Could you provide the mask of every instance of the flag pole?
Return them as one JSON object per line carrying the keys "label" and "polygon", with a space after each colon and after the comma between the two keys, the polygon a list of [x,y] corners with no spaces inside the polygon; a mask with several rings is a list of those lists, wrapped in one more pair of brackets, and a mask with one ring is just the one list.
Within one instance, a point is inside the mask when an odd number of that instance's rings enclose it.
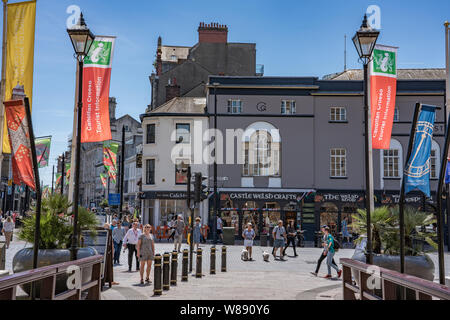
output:
{"label": "flag pole", "polygon": [[[405,175],[403,172],[403,177],[402,179],[400,196],[399,209],[399,217],[400,239],[400,272],[405,274],[405,241],[404,218],[404,213],[405,191]],[[414,139],[417,123],[418,118],[421,107],[421,103],[416,103],[414,114],[413,121],[411,128],[410,136],[407,154],[404,168],[404,172],[406,170],[409,160],[411,156]]]}
{"label": "flag pole", "polygon": [[5,98],[6,82],[6,59],[7,37],[7,6],[8,0],[3,0],[3,27],[2,50],[2,60],[1,75],[1,79],[0,110],[0,171],[3,164],[4,155],[3,157],[3,144],[4,122],[4,105],[3,103]]}

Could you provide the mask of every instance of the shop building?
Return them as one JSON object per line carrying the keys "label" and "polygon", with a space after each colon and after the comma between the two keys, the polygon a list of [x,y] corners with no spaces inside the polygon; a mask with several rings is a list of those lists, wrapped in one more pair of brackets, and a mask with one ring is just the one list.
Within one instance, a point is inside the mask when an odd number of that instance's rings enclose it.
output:
{"label": "shop building", "polygon": [[[243,157],[241,162],[228,162],[218,165],[218,176],[227,178],[219,183],[220,213],[228,226],[235,226],[238,239],[244,224],[250,219],[257,227],[257,236],[268,230],[280,218],[286,222],[292,219],[305,231],[305,240],[313,242],[321,224],[331,225],[333,233],[340,233],[342,220],[364,206],[365,187],[363,83],[358,70],[349,70],[350,75],[343,73],[320,79],[313,77],[239,77],[209,76],[207,106],[209,126],[213,127],[215,98],[217,98],[217,127],[223,132],[230,129],[241,130],[242,134],[231,150]],[[376,205],[393,204],[397,201],[409,139],[415,104],[419,102],[438,106],[434,131],[431,159],[431,189],[436,191],[445,132],[444,99],[445,90],[444,71],[440,69],[399,70],[398,77],[395,115],[390,150],[373,150],[374,182]],[[407,198],[409,203],[421,206],[423,197],[410,193]],[[208,222],[212,225],[213,217],[211,208]],[[230,149],[221,150],[225,159]],[[209,170],[212,176],[212,165]]]}

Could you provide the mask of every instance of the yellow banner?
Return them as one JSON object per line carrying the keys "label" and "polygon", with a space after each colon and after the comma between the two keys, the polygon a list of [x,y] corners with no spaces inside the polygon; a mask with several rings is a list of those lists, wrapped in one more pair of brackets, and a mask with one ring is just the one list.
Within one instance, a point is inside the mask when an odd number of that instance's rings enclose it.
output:
{"label": "yellow banner", "polygon": [[[25,94],[29,98],[31,106],[33,83],[34,49],[36,1],[29,1],[27,2],[15,3],[7,5],[7,39],[6,68],[6,76],[4,101],[9,101],[12,97],[12,89],[19,84],[24,86]],[[3,137],[3,153],[11,153],[6,122],[4,120]]]}

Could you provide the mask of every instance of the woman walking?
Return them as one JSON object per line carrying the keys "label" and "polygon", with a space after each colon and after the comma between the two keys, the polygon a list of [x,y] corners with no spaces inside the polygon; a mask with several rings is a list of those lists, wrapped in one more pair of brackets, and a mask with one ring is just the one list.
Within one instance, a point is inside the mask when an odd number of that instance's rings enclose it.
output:
{"label": "woman walking", "polygon": [[5,234],[6,245],[6,249],[8,249],[11,241],[11,237],[12,237],[15,224],[12,220],[10,216],[8,216],[3,226],[3,230]]}
{"label": "woman walking", "polygon": [[193,240],[194,246],[196,245],[198,251],[200,241],[201,239],[201,225],[200,221],[201,221],[200,217],[197,217],[196,220],[196,222],[193,229]]}
{"label": "woman walking", "polygon": [[149,283],[151,282],[149,278],[151,270],[152,262],[154,259],[154,251],[155,253],[154,244],[154,240],[153,236],[150,232],[152,227],[147,223],[144,228],[144,233],[140,235],[137,245],[137,253],[139,258],[140,264],[140,284],[144,284],[143,276],[144,272],[145,264],[147,264],[146,275],[145,283]]}

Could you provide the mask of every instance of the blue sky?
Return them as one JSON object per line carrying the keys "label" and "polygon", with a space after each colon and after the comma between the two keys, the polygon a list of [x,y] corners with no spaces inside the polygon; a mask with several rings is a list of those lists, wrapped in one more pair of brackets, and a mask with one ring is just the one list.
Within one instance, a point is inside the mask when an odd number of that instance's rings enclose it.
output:
{"label": "blue sky", "polygon": [[198,41],[197,29],[199,22],[216,22],[229,25],[229,42],[249,42],[256,43],[258,63],[265,65],[265,75],[298,76],[321,76],[343,70],[344,35],[347,35],[347,68],[360,68],[351,38],[360,25],[363,16],[369,5],[378,5],[381,11],[381,33],[378,43],[399,47],[398,68],[445,67],[444,20],[450,20],[450,0],[417,1],[389,0],[366,1],[362,0],[292,0],[226,0],[179,0],[165,1],[143,0],[128,1],[118,0],[37,0],[33,105],[33,120],[36,136],[53,135],[50,166],[39,171],[44,184],[51,184],[51,165],[56,163],[55,158],[67,147],[67,139],[72,130],[75,83],[75,64],[72,47],[66,32],[67,8],[71,5],[78,5],[83,12],[88,26],[96,34],[117,36],[111,83],[110,96],[116,96],[118,103],[117,116],[129,114],[137,119],[150,102],[150,84],[148,79],[155,56],[157,38],[160,34],[164,44],[192,46]]}

